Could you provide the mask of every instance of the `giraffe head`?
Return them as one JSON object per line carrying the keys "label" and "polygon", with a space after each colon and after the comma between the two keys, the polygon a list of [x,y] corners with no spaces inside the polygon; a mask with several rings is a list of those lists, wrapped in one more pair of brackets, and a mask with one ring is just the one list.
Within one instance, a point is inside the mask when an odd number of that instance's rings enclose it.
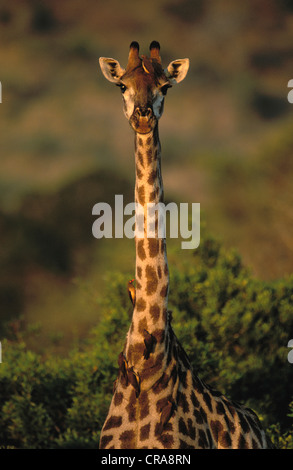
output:
{"label": "giraffe head", "polygon": [[152,131],[155,127],[163,112],[164,101],[168,88],[184,79],[187,73],[189,66],[189,59],[180,59],[172,61],[165,70],[162,66],[159,52],[161,47],[158,42],[154,41],[150,44],[150,56],[139,56],[139,46],[137,42],[131,42],[128,61],[126,69],[122,68],[117,60],[110,58],[101,57],[99,60],[101,69],[106,79],[120,87],[123,99],[125,116],[136,133],[146,134]]}

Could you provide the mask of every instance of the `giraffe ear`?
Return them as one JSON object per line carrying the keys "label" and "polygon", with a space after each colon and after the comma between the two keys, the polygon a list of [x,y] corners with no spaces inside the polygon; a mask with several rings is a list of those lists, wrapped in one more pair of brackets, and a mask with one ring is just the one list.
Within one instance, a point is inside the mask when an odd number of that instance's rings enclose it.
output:
{"label": "giraffe ear", "polygon": [[126,71],[122,68],[117,60],[110,58],[99,57],[99,61],[102,72],[106,79],[112,82],[117,84],[120,80],[121,77],[125,72]]}
{"label": "giraffe ear", "polygon": [[171,84],[175,84],[180,82],[185,78],[189,68],[189,59],[187,58],[185,59],[178,59],[171,62],[165,70],[166,77],[168,78]]}

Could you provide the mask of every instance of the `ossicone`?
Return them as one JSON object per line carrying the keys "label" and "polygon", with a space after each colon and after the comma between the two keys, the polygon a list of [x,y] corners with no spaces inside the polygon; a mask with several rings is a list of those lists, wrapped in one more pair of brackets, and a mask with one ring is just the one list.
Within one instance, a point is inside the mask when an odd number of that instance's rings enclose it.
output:
{"label": "ossicone", "polygon": [[151,59],[155,59],[160,63],[161,63],[160,52],[160,45],[158,41],[152,41],[150,45],[150,57]]}
{"label": "ossicone", "polygon": [[139,52],[139,43],[136,41],[132,41],[130,45],[130,49],[137,49],[137,52]]}
{"label": "ossicone", "polygon": [[141,60],[139,57],[139,46],[138,42],[134,41],[130,44],[129,56],[128,59],[127,69],[135,68],[136,66],[140,65],[141,61]]}

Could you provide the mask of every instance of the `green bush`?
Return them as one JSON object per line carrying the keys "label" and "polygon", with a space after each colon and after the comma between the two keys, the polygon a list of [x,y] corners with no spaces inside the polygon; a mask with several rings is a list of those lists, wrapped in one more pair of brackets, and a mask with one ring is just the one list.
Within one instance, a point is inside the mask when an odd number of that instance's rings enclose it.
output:
{"label": "green bush", "polygon": [[[290,429],[283,433],[281,431],[281,427],[279,423],[270,426],[268,430],[268,434],[272,442],[276,448],[283,449],[293,449],[293,427],[292,425]],[[289,411],[288,416],[293,419],[293,400],[289,405]]]}
{"label": "green bush", "polygon": [[293,337],[293,277],[286,280],[267,283],[261,282],[253,278],[242,264],[238,255],[232,251],[225,252],[216,241],[209,239],[203,242],[194,255],[194,263],[190,263],[189,272],[176,270],[173,274],[173,285],[171,289],[170,303],[177,307],[173,308],[174,328],[191,358],[195,369],[200,371],[202,377],[208,382],[239,401],[244,401],[261,414],[267,424],[278,421],[285,427],[290,421],[286,415],[287,408],[283,404],[289,404],[293,396],[292,365],[287,361],[288,349],[288,340]]}
{"label": "green bush", "polygon": [[[206,381],[232,398],[244,402],[257,412],[275,444],[282,448],[292,448],[292,420],[293,414],[292,365],[287,361],[289,339],[293,338],[293,278],[276,282],[264,283],[254,279],[242,264],[238,255],[232,251],[227,252],[213,239],[205,239],[187,261],[171,267],[170,309],[173,313],[173,328],[190,357],[195,371]],[[130,320],[131,308],[126,290],[127,279],[120,274],[111,273],[107,282],[108,290],[98,302],[101,320],[88,339],[82,350],[74,348],[66,358],[42,357],[27,349],[24,341],[12,342],[2,340],[2,356],[3,362],[0,366],[0,447],[35,448],[86,448],[97,447],[100,430],[105,419],[112,395],[113,385],[117,371],[117,357],[123,347]]]}

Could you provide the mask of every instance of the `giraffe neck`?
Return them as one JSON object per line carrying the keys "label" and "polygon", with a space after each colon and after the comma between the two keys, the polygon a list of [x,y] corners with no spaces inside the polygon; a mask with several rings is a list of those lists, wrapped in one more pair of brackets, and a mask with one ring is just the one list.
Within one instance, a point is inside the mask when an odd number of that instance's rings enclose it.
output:
{"label": "giraffe neck", "polygon": [[[145,135],[135,134],[135,165],[136,171],[135,202],[140,204],[144,211],[144,231],[135,237],[136,255],[136,300],[130,329],[128,333],[125,352],[128,362],[137,369],[151,367],[163,360],[166,352],[166,334],[168,319],[167,309],[169,284],[169,274],[166,251],[166,238],[159,238],[157,230],[153,238],[147,238],[146,228],[147,204],[152,203],[157,204],[163,201],[163,187],[161,175],[161,166],[160,145],[157,125],[153,132]],[[155,224],[158,225],[158,212],[155,211]]]}

